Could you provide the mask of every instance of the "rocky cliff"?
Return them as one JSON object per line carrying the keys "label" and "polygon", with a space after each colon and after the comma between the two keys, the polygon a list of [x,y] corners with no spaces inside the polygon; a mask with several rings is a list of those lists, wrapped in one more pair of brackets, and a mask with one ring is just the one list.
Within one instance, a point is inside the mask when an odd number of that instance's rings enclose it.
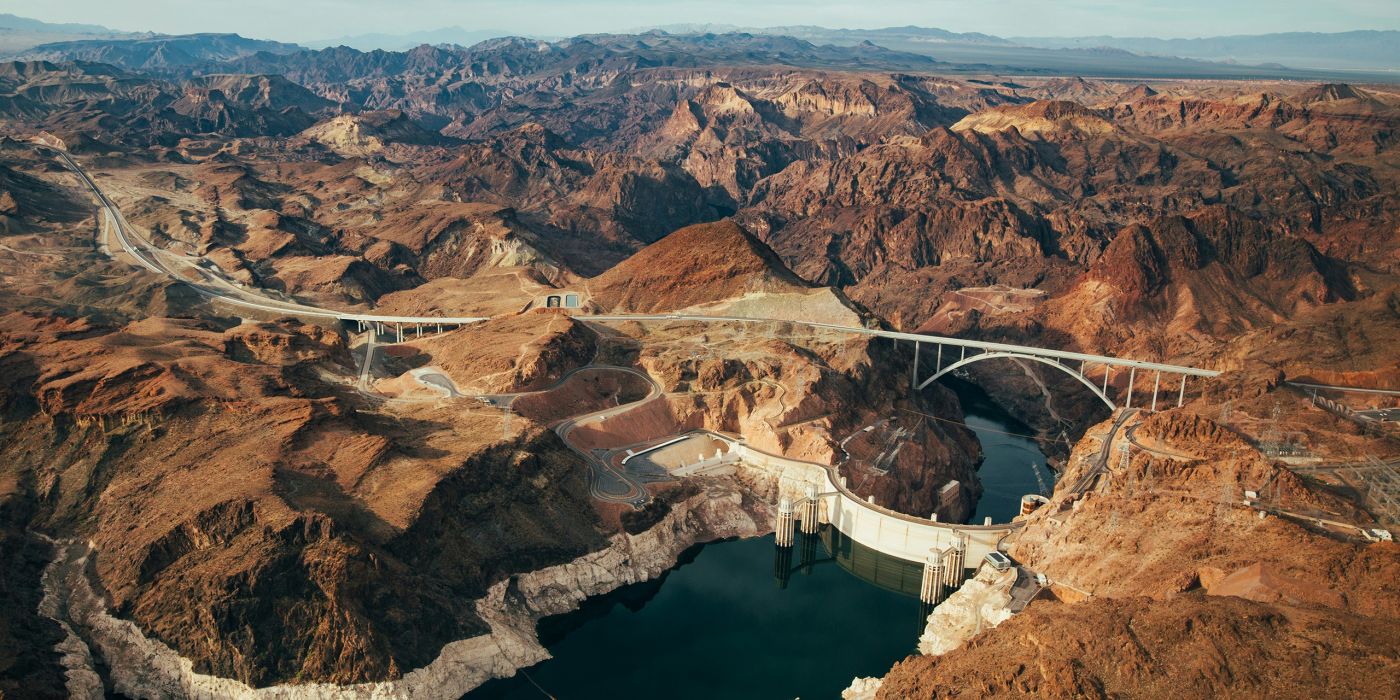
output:
{"label": "rocky cliff", "polygon": [[1366,515],[1340,496],[1272,464],[1229,429],[1186,412],[1174,411],[1148,417],[1126,433],[1138,450],[1125,466],[1114,460],[1100,487],[1071,508],[1068,489],[1089,467],[1101,444],[1096,430],[1080,443],[1051,503],[1032,514],[1010,543],[1009,554],[1049,578],[1059,600],[1035,600],[1024,612],[939,656],[915,656],[897,665],[873,693],[862,685],[868,697],[892,698],[1034,694],[1055,697],[1155,697],[1165,694],[1188,697],[1275,692],[1284,687],[1360,695],[1390,691],[1392,661],[1374,655],[1391,643],[1376,635],[1397,617],[1395,573],[1400,564],[1400,549],[1390,542],[1366,543],[1349,530],[1319,528],[1313,518],[1366,523]]}

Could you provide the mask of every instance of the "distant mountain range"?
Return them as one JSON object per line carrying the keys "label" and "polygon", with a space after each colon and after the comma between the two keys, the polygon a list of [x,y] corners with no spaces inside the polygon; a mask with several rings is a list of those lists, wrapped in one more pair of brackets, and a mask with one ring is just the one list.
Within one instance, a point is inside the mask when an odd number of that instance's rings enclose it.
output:
{"label": "distant mountain range", "polygon": [[9,14],[0,14],[0,54],[21,51],[40,44],[58,41],[99,38],[111,38],[139,36],[114,30],[99,25],[62,23],[56,24]]}
{"label": "distant mountain range", "polygon": [[99,25],[68,23],[49,23],[34,19],[16,16],[12,14],[5,13],[0,15],[0,29],[6,30],[48,33],[83,34],[116,34],[121,33]]}
{"label": "distant mountain range", "polygon": [[438,46],[443,45],[469,46],[483,41],[508,35],[508,32],[492,30],[468,30],[457,26],[431,30],[399,34],[371,33],[312,41],[302,42],[304,46],[314,49],[342,46],[347,46],[363,51],[381,50],[392,51],[403,51],[423,45]]}
{"label": "distant mountain range", "polygon": [[[593,40],[616,47],[618,40],[599,37],[645,37],[654,48],[665,45],[668,37],[730,36],[737,42],[722,48],[702,42],[667,48],[682,53],[698,51],[723,55],[736,46],[755,53],[727,57],[745,63],[784,59],[781,53],[759,56],[784,49],[746,41],[745,37],[793,40],[794,60],[810,67],[832,61],[910,70],[937,69],[948,72],[1012,75],[1055,75],[1122,78],[1275,79],[1400,81],[1400,31],[1357,31],[1328,34],[1294,33],[1190,39],[1121,38],[1108,36],[1061,38],[1010,38],[913,26],[872,29],[834,29],[807,25],[749,28],[719,24],[682,24],[617,35],[592,35],[563,41]],[[0,54],[13,58],[104,62],[134,70],[205,71],[217,63],[241,59],[262,52],[282,56],[307,49],[296,44],[245,38],[234,34],[165,35],[121,33],[96,25],[55,24],[0,14]],[[310,50],[346,46],[361,51],[405,51],[420,46],[471,47],[498,37],[500,32],[453,27],[403,34],[374,33],[308,42]],[[855,51],[825,55],[813,50],[820,47]],[[871,53],[878,48],[890,51],[885,56]]]}
{"label": "distant mountain range", "polygon": [[1175,56],[1206,60],[1256,64],[1275,63],[1299,68],[1383,70],[1400,70],[1400,31],[1381,31],[1368,30],[1336,33],[1302,32],[1228,36],[1193,39],[1165,39],[1146,37],[1125,38],[1108,36],[1064,37],[1022,37],[1010,39],[1018,44],[1049,49],[1079,49],[1105,47],[1124,50],[1143,55]]}
{"label": "distant mountain range", "polygon": [[[1400,31],[1369,30],[1332,33],[1299,32],[1186,39],[1098,36],[1070,37],[1000,37],[979,33],[958,33],[940,29],[909,26],[874,29],[832,29],[816,26],[744,27],[716,24],[678,24],[654,28],[674,33],[741,32],[792,36],[818,43],[849,44],[868,41],[893,49],[933,55],[941,61],[1036,67],[1079,74],[1111,75],[1121,67],[1130,70],[1143,67],[1169,68],[1151,61],[1156,59],[1202,61],[1239,65],[1283,66],[1298,69],[1385,71],[1400,72]],[[1117,51],[1145,60],[1129,60],[1130,65],[1106,66],[1108,73],[1095,72],[1095,64]],[[1112,63],[1120,63],[1129,57],[1121,55]]]}
{"label": "distant mountain range", "polygon": [[814,41],[821,40],[837,43],[852,43],[869,40],[878,43],[880,39],[910,41],[930,43],[964,43],[998,45],[1014,45],[1010,40],[982,33],[958,33],[936,28],[909,26],[874,29],[834,29],[812,25],[799,25],[764,27],[744,27],[722,24],[675,24],[638,30],[638,32],[656,30],[679,34],[704,33],[746,33],[790,36]]}
{"label": "distant mountain range", "polygon": [[192,34],[188,35],[143,35],[137,38],[99,39],[85,39],[41,44],[23,52],[22,57],[29,60],[78,61],[105,63],[136,70],[158,70],[183,69],[212,62],[228,61],[261,52],[282,54],[305,50],[296,44],[246,38],[235,34]]}

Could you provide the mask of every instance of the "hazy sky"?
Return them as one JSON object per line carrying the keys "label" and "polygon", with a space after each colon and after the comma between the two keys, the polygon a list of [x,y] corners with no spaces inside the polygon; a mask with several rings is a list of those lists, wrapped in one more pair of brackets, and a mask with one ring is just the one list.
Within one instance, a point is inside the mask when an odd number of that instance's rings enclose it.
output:
{"label": "hazy sky", "polygon": [[868,28],[911,24],[1008,36],[1112,34],[1122,36],[1190,37],[1287,31],[1342,31],[1356,29],[1400,29],[1400,0],[1019,0],[651,0],[647,2],[612,0],[63,0],[47,2],[0,0],[0,11],[52,22],[95,23],[122,30],[148,30],[168,33],[233,32],[258,38],[303,41],[374,32],[402,33],[457,25],[470,30],[500,30],[508,33],[559,36],[611,31],[671,23],[720,23],[755,26],[800,24]]}

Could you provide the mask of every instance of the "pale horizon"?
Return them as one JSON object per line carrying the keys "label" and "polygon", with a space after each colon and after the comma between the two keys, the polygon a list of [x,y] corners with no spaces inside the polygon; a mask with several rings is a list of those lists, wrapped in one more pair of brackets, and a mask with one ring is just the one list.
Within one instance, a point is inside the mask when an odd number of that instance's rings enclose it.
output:
{"label": "pale horizon", "polygon": [[1400,29],[1400,4],[1381,0],[1348,0],[1321,7],[1317,3],[1246,0],[1229,4],[1196,0],[1118,3],[1101,0],[1070,0],[1051,5],[1027,0],[996,0],[981,3],[901,0],[861,3],[809,3],[781,0],[760,5],[734,0],[582,3],[559,0],[475,1],[461,0],[409,0],[392,3],[375,0],[313,0],[297,3],[252,0],[234,5],[209,1],[117,3],[95,0],[69,0],[59,5],[35,7],[33,3],[3,0],[0,12],[56,23],[99,24],[118,31],[181,34],[208,32],[237,33],[245,37],[303,43],[367,34],[407,34],[456,27],[472,32],[549,37],[631,32],[646,27],[682,24],[709,24],[754,27],[811,25],[831,28],[872,29],[910,25],[1007,37],[1073,37],[1102,35],[1170,39],[1295,32],[1333,32]]}

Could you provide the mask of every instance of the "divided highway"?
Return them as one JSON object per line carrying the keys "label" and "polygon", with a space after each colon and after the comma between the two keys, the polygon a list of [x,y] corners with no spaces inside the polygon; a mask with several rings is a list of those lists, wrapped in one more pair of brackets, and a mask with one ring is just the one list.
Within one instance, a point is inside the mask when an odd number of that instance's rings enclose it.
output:
{"label": "divided highway", "polygon": [[[147,270],[185,282],[207,297],[238,306],[269,312],[327,319],[389,324],[435,324],[462,325],[488,320],[483,317],[418,316],[386,315],[333,310],[298,303],[275,300],[240,288],[196,261],[152,247],[147,249],[130,233],[128,225],[118,208],[66,152],[45,144],[35,144],[54,151],[84,182],[104,209],[122,248]],[[819,322],[783,319],[683,314],[596,314],[575,316],[583,320],[597,321],[733,323],[785,323],[855,335],[866,335],[938,345],[947,345],[989,352],[1012,352],[1046,358],[1055,363],[1070,361],[1196,377],[1215,377],[1218,371],[1034,347],[892,331]],[[162,256],[182,263],[186,270],[199,276],[199,283],[188,278],[161,260]]]}

